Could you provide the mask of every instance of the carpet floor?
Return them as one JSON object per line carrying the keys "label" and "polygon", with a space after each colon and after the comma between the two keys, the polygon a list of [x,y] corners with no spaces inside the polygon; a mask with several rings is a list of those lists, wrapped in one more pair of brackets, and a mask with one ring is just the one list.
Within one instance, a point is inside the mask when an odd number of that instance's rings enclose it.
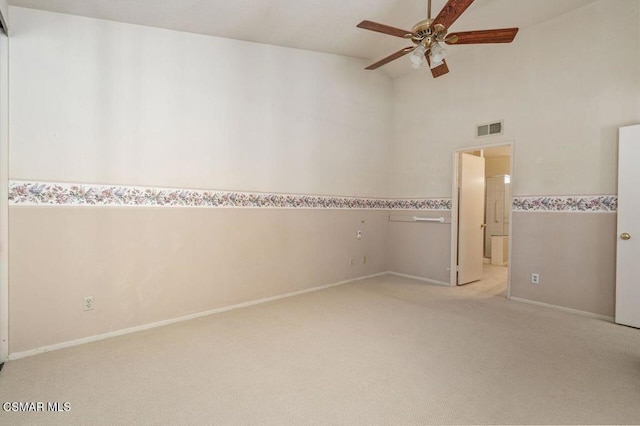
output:
{"label": "carpet floor", "polygon": [[388,275],[315,292],[9,362],[0,373],[0,402],[68,402],[69,412],[0,412],[0,424],[111,425],[115,424],[309,425],[527,424],[640,424],[640,330],[550,309],[505,300],[504,268],[490,267],[486,280],[456,288],[440,287],[405,278]]}

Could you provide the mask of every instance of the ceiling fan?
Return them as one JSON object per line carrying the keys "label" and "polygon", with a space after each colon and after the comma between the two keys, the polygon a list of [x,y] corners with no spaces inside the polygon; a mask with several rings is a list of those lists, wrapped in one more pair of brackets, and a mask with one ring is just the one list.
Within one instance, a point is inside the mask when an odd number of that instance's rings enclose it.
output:
{"label": "ceiling fan", "polygon": [[419,22],[409,31],[366,20],[359,23],[357,27],[410,40],[414,43],[414,46],[407,47],[367,67],[366,70],[373,70],[412,52],[410,57],[413,68],[419,68],[427,62],[435,79],[449,72],[448,66],[445,61],[446,51],[440,44],[445,43],[450,45],[461,44],[506,43],[512,42],[518,32],[518,28],[495,29],[448,33],[448,29],[475,0],[448,0],[444,7],[434,19],[431,18],[431,0],[428,1],[427,19]]}

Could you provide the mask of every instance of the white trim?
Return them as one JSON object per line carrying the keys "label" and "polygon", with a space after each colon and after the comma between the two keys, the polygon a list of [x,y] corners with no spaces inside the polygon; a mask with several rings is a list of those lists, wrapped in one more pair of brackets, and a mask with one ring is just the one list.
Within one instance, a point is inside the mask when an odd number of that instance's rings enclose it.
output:
{"label": "white trim", "polygon": [[459,151],[454,150],[452,163],[453,167],[451,217],[451,241],[450,248],[451,246],[450,257],[450,280],[449,285],[453,287],[457,286],[458,259],[457,258],[458,236],[458,218],[459,214],[458,203],[458,192],[459,176],[460,158]]}
{"label": "white trim", "polygon": [[512,296],[507,298],[512,301],[528,304],[551,309],[570,313],[592,318],[603,320],[609,322],[614,322],[614,317],[607,316],[561,306],[557,305],[549,304],[542,302]]}
{"label": "white trim", "polygon": [[398,276],[402,277],[421,281],[441,286],[450,286],[450,284],[446,282],[430,279],[422,277],[405,274],[391,271],[387,271],[387,274]]}
{"label": "white trim", "polygon": [[307,293],[327,289],[333,287],[388,274],[388,271],[342,281],[334,283],[287,293],[256,300],[210,310],[170,319],[114,331],[41,347],[21,352],[11,353],[7,359],[13,360],[36,355],[43,353],[93,342],[132,333],[146,330],[185,321],[197,318],[220,313],[282,299]]}
{"label": "white trim", "polygon": [[508,299],[511,295],[511,284],[512,270],[511,266],[512,262],[513,232],[513,217],[514,211],[513,207],[514,193],[514,179],[515,157],[515,143],[511,142],[510,147],[510,187],[509,210],[508,248],[507,271],[507,289],[506,294]]}
{"label": "white trim", "polygon": [[8,97],[9,83],[8,52],[9,46],[8,37],[4,34],[0,34],[0,364],[8,359],[9,347],[9,308],[8,241],[8,179],[9,133],[8,129],[9,123],[9,114]]}

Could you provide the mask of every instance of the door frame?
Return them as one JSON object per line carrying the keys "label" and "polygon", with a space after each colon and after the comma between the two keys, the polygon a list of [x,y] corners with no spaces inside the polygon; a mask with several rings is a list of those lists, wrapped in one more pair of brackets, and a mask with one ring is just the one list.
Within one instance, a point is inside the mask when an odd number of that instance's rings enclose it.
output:
{"label": "door frame", "polygon": [[9,69],[8,60],[9,40],[6,33],[0,28],[0,370],[3,363],[8,360],[9,352],[9,302],[8,245],[9,241],[8,236],[8,175],[9,133],[8,129],[9,123],[9,99],[8,95],[9,85]]}
{"label": "door frame", "polygon": [[515,143],[510,141],[466,147],[454,150],[452,155],[453,159],[452,196],[451,225],[451,247],[450,282],[450,286],[453,287],[457,286],[458,242],[458,213],[459,205],[458,198],[459,196],[458,183],[460,163],[460,153],[471,151],[475,151],[493,148],[510,146],[510,180],[511,188],[509,196],[509,227],[508,244],[507,289],[507,298],[511,298],[511,277],[512,255],[512,245],[513,235],[512,230],[513,222],[514,174]]}

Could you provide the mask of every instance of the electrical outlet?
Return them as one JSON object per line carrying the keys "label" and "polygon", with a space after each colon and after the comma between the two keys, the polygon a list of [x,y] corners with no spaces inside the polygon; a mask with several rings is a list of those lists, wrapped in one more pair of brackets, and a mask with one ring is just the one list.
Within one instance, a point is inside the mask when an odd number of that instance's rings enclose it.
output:
{"label": "electrical outlet", "polygon": [[355,262],[355,257],[354,259],[353,257],[349,259],[349,262],[350,266],[354,266]]}
{"label": "electrical outlet", "polygon": [[534,273],[532,274],[531,275],[531,283],[534,284],[539,284],[540,280],[539,274]]}
{"label": "electrical outlet", "polygon": [[367,255],[363,256],[363,264],[366,264],[367,262],[367,256],[365,256]]}
{"label": "electrical outlet", "polygon": [[93,310],[94,308],[94,300],[93,296],[83,297],[83,309],[84,311]]}

